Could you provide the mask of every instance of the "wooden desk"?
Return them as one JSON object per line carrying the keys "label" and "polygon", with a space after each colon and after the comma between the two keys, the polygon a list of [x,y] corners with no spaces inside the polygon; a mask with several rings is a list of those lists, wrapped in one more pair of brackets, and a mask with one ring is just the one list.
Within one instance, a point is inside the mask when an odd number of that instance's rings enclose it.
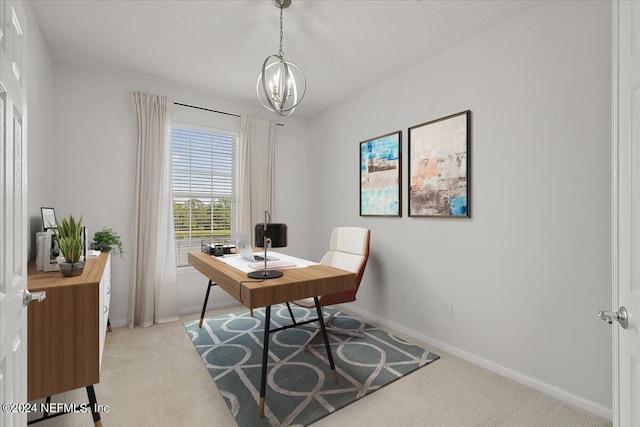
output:
{"label": "wooden desk", "polygon": [[[320,324],[334,382],[338,383],[338,379],[325,327],[318,296],[356,289],[356,274],[351,272],[324,265],[314,265],[303,268],[281,269],[284,274],[281,278],[258,281],[248,278],[247,274],[206,253],[194,251],[188,253],[188,262],[209,279],[235,298],[249,309],[265,307],[265,325],[263,343],[262,374],[260,391],[259,412],[260,417],[264,415],[264,409],[269,338],[269,333],[317,321]],[[270,323],[271,305],[302,299],[310,297],[314,298],[318,318],[270,330]]]}
{"label": "wooden desk", "polygon": [[[27,400],[32,401],[82,387],[86,387],[91,403],[97,403],[92,385],[99,382],[102,356],[108,317],[111,284],[110,261],[110,253],[103,253],[97,258],[87,260],[83,273],[79,276],[71,277],[63,277],[60,272],[47,272],[37,271],[33,262],[29,265],[27,287],[30,292],[46,291],[46,299],[39,303],[28,305]],[[95,425],[101,425],[99,413],[93,413]]]}
{"label": "wooden desk", "polygon": [[356,285],[356,274],[351,272],[324,265],[314,265],[304,268],[298,268],[282,269],[284,277],[258,282],[248,278],[247,274],[206,253],[194,251],[188,254],[188,262],[203,274],[248,308],[253,309],[326,294],[330,294],[355,289]]}

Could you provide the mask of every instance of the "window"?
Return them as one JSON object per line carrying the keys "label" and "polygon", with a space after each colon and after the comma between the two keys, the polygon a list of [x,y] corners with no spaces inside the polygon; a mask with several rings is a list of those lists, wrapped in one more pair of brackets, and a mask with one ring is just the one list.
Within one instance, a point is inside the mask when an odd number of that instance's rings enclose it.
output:
{"label": "window", "polygon": [[226,242],[234,235],[235,228],[236,196],[235,173],[235,156],[238,134],[232,132],[175,123],[172,129],[173,198],[176,251],[178,267],[188,265],[187,255],[189,251],[199,250],[203,239]]}

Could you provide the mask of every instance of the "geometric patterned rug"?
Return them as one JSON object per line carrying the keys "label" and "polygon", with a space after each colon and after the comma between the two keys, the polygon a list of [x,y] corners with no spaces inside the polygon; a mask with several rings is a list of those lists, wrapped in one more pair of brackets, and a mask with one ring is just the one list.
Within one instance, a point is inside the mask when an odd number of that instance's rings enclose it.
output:
{"label": "geometric patterned rug", "polygon": [[[382,329],[365,323],[346,314],[327,307],[324,314],[337,313],[332,327],[362,331],[364,338],[328,334],[339,380],[338,385],[333,382],[322,336],[316,337],[310,349],[306,351],[302,346],[313,333],[315,323],[270,334],[267,381],[264,417],[258,417],[258,409],[262,354],[264,308],[254,310],[254,318],[248,311],[205,319],[202,329],[198,327],[199,320],[185,322],[185,327],[210,374],[240,427],[269,426],[306,426],[373,392],[411,372],[436,360],[439,356],[397,337]],[[271,311],[271,329],[292,323],[286,305],[274,305]],[[291,305],[297,321],[316,317],[315,309],[311,310]]]}

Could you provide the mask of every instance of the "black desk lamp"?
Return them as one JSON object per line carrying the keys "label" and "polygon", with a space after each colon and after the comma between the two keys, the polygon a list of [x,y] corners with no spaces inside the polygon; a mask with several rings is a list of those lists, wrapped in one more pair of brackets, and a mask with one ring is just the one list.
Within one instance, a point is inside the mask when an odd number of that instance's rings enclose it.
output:
{"label": "black desk lamp", "polygon": [[283,272],[276,270],[267,270],[267,251],[268,247],[287,247],[287,228],[286,224],[278,223],[269,223],[270,215],[268,211],[265,211],[265,222],[261,224],[256,224],[255,229],[255,246],[264,248],[264,271],[256,271],[248,273],[248,277],[254,279],[271,279],[283,276]]}

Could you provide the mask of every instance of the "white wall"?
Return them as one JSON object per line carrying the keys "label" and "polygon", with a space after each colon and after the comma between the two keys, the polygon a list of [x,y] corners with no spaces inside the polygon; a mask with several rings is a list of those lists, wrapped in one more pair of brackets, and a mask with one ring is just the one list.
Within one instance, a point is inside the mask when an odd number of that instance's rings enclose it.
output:
{"label": "white wall", "polygon": [[[425,61],[415,67],[382,82],[310,120],[310,155],[311,159],[310,258],[322,256],[332,227],[340,225],[365,226],[372,230],[371,257],[354,307],[361,312],[491,369],[602,416],[611,417],[611,328],[596,318],[597,309],[611,307],[611,7],[609,2],[544,2]],[[407,218],[407,127],[469,109],[472,113],[471,140],[471,219]],[[359,218],[359,142],[400,129],[403,133],[403,218]],[[443,304],[453,304],[453,318],[442,316]],[[406,295],[406,304],[401,303],[400,294]]]}
{"label": "white wall", "polygon": [[26,84],[27,106],[27,167],[28,173],[27,192],[28,214],[29,218],[28,229],[29,240],[28,244],[30,260],[35,260],[35,233],[42,230],[40,207],[49,206],[53,203],[52,195],[45,184],[49,179],[46,175],[48,167],[47,162],[49,150],[52,143],[51,137],[52,131],[52,60],[45,41],[28,2],[23,2],[27,21],[26,33],[27,37],[26,50],[26,60],[24,77]]}
{"label": "white wall", "polygon": [[[31,188],[35,190],[32,204],[36,206],[47,205],[55,207],[57,216],[82,214],[90,234],[105,226],[112,228],[121,234],[125,251],[124,259],[113,257],[113,290],[110,319],[115,326],[125,325],[126,321],[130,275],[130,260],[128,256],[132,244],[129,234],[133,193],[132,189],[136,131],[133,111],[129,93],[135,90],[170,96],[177,102],[241,114],[265,115],[266,111],[259,105],[244,105],[209,94],[204,94],[176,84],[159,82],[117,72],[77,64],[53,62],[53,133],[46,140],[33,142],[30,147],[35,156],[47,156],[38,160],[42,168],[37,171],[30,169],[29,175]],[[291,231],[289,247],[282,250],[306,255],[308,235],[307,167],[307,145],[308,126],[306,120],[295,118],[278,118],[286,126],[277,128],[276,157],[276,208],[278,221],[287,223]],[[179,273],[179,291],[183,313],[200,309],[207,283],[203,276],[187,269]],[[217,289],[210,296],[210,306],[229,304],[231,299]],[[296,198],[286,198],[287,194],[295,194]]]}

